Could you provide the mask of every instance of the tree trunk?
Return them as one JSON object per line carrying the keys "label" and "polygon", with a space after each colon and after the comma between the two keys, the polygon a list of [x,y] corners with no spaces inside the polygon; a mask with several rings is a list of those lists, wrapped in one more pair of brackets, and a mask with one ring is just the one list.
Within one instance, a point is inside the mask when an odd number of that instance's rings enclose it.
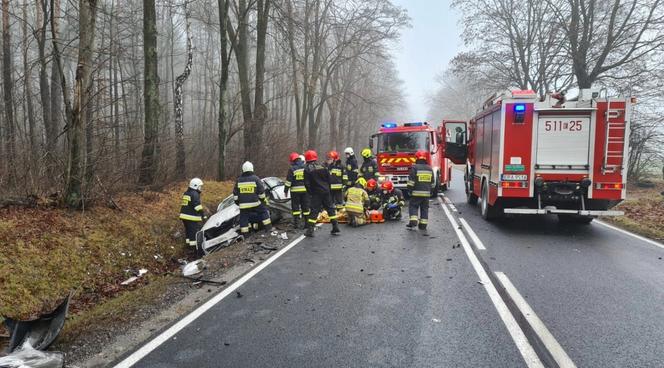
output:
{"label": "tree trunk", "polygon": [[[54,156],[57,156],[58,148],[57,138],[62,133],[60,133],[62,125],[62,106],[63,100],[62,81],[63,75],[58,68],[58,63],[53,61],[51,71],[51,81],[50,85],[51,89],[50,94],[51,101],[49,101],[50,107],[52,131],[52,151]],[[51,26],[53,42],[60,42],[58,38],[59,30],[60,4],[60,0],[51,0]],[[59,68],[63,70],[65,68]]]}
{"label": "tree trunk", "polygon": [[66,177],[65,202],[71,208],[79,208],[82,204],[81,188],[82,184],[82,151],[84,124],[87,124],[85,108],[89,102],[90,91],[89,91],[93,57],[97,4],[97,0],[79,0],[79,51],[74,86],[74,96],[71,115],[68,125],[68,141],[69,145],[68,160],[68,168]]}
{"label": "tree trunk", "polygon": [[48,178],[52,178],[55,174],[52,165],[54,153],[56,131],[53,127],[51,112],[51,108],[50,87],[48,79],[47,62],[47,58],[45,52],[46,28],[48,23],[47,12],[47,6],[45,0],[38,0],[37,9],[37,22],[40,26],[36,31],[36,36],[38,48],[39,66],[39,84],[45,139],[46,144],[45,149],[48,154],[47,163],[47,174]]}
{"label": "tree trunk", "polygon": [[156,17],[155,0],[143,0],[144,19],[143,24],[144,52],[144,103],[145,107],[144,126],[144,142],[141,161],[139,180],[139,184],[146,186],[152,184],[155,178],[157,163],[156,150],[160,111],[158,66],[157,40]]}
{"label": "tree trunk", "polygon": [[9,165],[9,173],[8,177],[9,185],[11,186],[15,185],[16,175],[15,125],[13,99],[13,84],[12,75],[13,63],[11,53],[11,43],[9,24],[9,0],[2,0],[2,36],[3,42],[2,46],[3,52],[3,84],[6,128],[5,137],[5,141],[7,157],[7,161]]}
{"label": "tree trunk", "polygon": [[28,37],[27,22],[28,16],[27,11],[28,1],[24,0],[22,9],[23,11],[23,17],[25,20],[23,23],[23,35],[24,43],[23,56],[24,78],[24,93],[27,109],[29,144],[30,164],[34,170],[34,166],[38,165],[37,155],[38,145],[38,140],[36,126],[35,115],[32,97],[33,96],[32,87],[31,67],[28,61]]}
{"label": "tree trunk", "polygon": [[190,17],[185,3],[184,8],[185,12],[185,16],[187,43],[187,61],[183,73],[176,78],[174,93],[175,132],[176,134],[176,178],[182,179],[186,176],[185,149],[184,142],[183,119],[183,108],[182,87],[189,76],[191,72],[193,56],[192,45],[192,41],[190,29]]}
{"label": "tree trunk", "polygon": [[227,131],[225,100],[227,85],[229,74],[230,55],[227,50],[228,46],[227,32],[228,20],[229,0],[218,0],[220,29],[220,45],[221,67],[219,99],[218,132],[218,162],[217,179],[222,180],[226,179],[225,162]]}
{"label": "tree trunk", "polygon": [[256,66],[255,86],[254,111],[252,133],[254,137],[253,142],[253,152],[263,158],[263,135],[264,127],[268,112],[264,100],[265,64],[266,39],[270,7],[270,0],[257,0],[257,22],[256,26],[257,30],[256,56],[255,60]]}

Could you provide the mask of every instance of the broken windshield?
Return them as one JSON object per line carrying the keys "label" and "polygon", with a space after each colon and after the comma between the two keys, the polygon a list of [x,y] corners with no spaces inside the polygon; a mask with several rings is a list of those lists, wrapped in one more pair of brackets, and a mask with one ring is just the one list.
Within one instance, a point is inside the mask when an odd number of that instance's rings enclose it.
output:
{"label": "broken windshield", "polygon": [[415,152],[418,150],[427,150],[427,142],[428,132],[395,132],[393,133],[383,133],[378,136],[378,152],[396,153],[399,152]]}

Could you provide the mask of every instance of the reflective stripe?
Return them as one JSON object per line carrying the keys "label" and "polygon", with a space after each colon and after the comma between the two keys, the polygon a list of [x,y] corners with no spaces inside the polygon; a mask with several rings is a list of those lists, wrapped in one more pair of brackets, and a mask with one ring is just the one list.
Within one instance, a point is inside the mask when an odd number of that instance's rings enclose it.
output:
{"label": "reflective stripe", "polygon": [[195,240],[193,241],[188,241],[187,244],[189,246],[193,246],[193,247],[197,246],[197,242]]}
{"label": "reflective stripe", "polygon": [[290,187],[292,185],[290,181],[285,181],[285,183],[284,183],[286,187]]}
{"label": "reflective stripe", "polygon": [[364,211],[364,207],[361,205],[356,204],[352,204],[348,203],[350,204],[346,204],[346,209],[354,210],[359,212],[363,212]]}
{"label": "reflective stripe", "polygon": [[248,233],[249,231],[249,227],[242,227],[240,228],[241,232],[242,233]]}
{"label": "reflective stripe", "polygon": [[269,219],[266,219],[262,221],[263,225],[267,225],[271,224],[271,219],[267,218]]}
{"label": "reflective stripe", "polygon": [[348,175],[346,174],[345,173],[342,177],[343,180],[346,181],[348,180]]}
{"label": "reflective stripe", "polygon": [[306,211],[304,212],[303,213],[304,216],[309,216],[310,215],[310,211]]}
{"label": "reflective stripe", "polygon": [[263,193],[257,196],[261,199],[267,198],[266,197],[265,193]]}
{"label": "reflective stripe", "polygon": [[315,219],[308,218],[310,219],[306,220],[310,223],[315,223],[318,221]]}
{"label": "reflective stripe", "polygon": [[201,205],[196,206],[194,209],[197,211],[199,211],[203,210],[203,206]]}
{"label": "reflective stripe", "polygon": [[426,219],[420,219],[419,222],[421,224],[428,224],[428,220]]}
{"label": "reflective stripe", "polygon": [[236,195],[233,196],[235,202],[236,201],[238,200],[238,196]]}
{"label": "reflective stripe", "polygon": [[306,188],[303,186],[295,186],[291,188],[291,192],[298,193],[302,192],[306,192]]}
{"label": "reflective stripe", "polygon": [[331,184],[330,188],[334,190],[339,190],[343,189],[343,184]]}
{"label": "reflective stripe", "polygon": [[430,191],[412,191],[412,196],[417,197],[428,197],[431,195]]}
{"label": "reflective stripe", "polygon": [[258,207],[261,203],[259,202],[253,202],[249,203],[242,203],[239,205],[240,209],[245,209]]}
{"label": "reflective stripe", "polygon": [[238,185],[238,187],[242,188],[243,187],[255,187],[258,185],[254,182],[239,182]]}
{"label": "reflective stripe", "polygon": [[339,217],[336,215],[332,216],[329,216],[329,219],[331,220],[335,220]]}
{"label": "reflective stripe", "polygon": [[341,169],[337,169],[339,168],[330,170],[330,174],[337,176],[341,176],[342,174],[342,173]]}
{"label": "reflective stripe", "polygon": [[407,186],[414,186],[415,184],[415,182],[411,180],[408,180],[407,182]]}
{"label": "reflective stripe", "polygon": [[191,201],[191,197],[188,195],[183,195],[183,199],[189,201]]}
{"label": "reflective stripe", "polygon": [[417,215],[411,215],[410,218],[411,221],[418,221],[418,219],[419,219]]}
{"label": "reflective stripe", "polygon": [[300,211],[294,211],[291,213],[295,216],[298,216],[302,214],[302,212]]}
{"label": "reflective stripe", "polygon": [[181,213],[179,216],[180,219],[185,220],[197,222],[203,221],[201,216],[196,216],[192,215],[184,214]]}

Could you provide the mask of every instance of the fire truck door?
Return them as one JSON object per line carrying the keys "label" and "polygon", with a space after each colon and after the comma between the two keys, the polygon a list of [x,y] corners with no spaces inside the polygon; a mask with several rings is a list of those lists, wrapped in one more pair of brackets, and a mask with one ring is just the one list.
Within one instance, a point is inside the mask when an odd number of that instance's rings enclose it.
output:
{"label": "fire truck door", "polygon": [[465,164],[467,156],[467,126],[466,122],[444,122],[443,127],[445,134],[443,145],[445,157],[449,159],[456,164]]}

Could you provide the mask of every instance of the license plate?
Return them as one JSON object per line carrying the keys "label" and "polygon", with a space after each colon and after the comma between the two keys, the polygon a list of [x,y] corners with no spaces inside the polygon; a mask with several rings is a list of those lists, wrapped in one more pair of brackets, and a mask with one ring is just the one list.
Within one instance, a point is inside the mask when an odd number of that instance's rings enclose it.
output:
{"label": "license plate", "polygon": [[399,171],[407,171],[411,168],[409,167],[397,167],[396,170]]}
{"label": "license plate", "polygon": [[502,180],[505,181],[527,181],[528,177],[527,175],[506,174],[505,174],[502,175]]}

